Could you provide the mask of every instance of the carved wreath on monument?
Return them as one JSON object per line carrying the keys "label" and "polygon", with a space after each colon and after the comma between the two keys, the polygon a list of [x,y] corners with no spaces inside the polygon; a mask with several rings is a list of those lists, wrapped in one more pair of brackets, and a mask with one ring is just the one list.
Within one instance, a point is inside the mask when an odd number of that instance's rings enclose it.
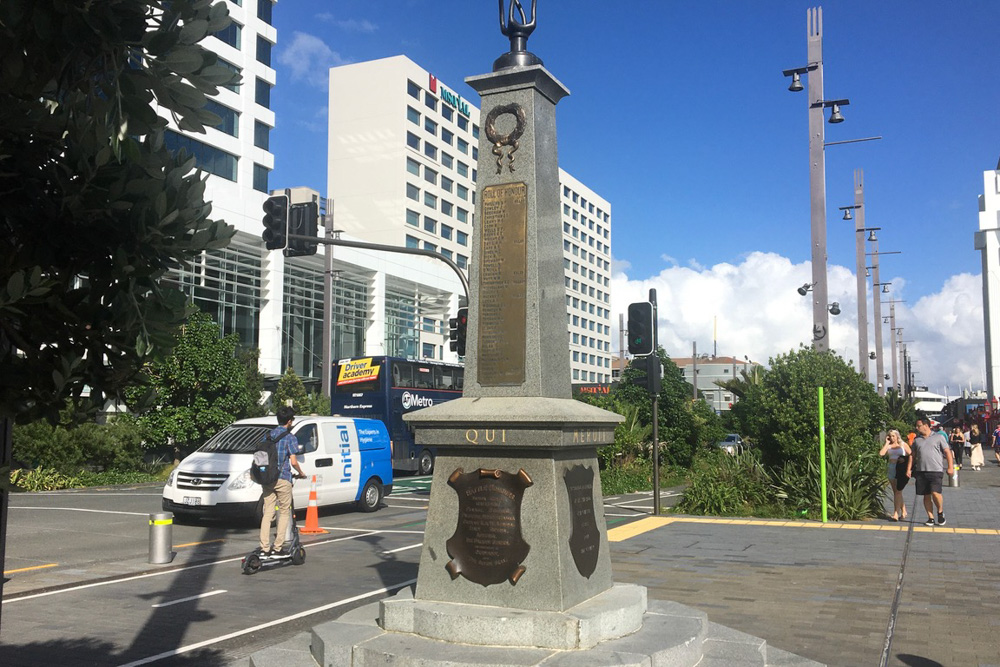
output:
{"label": "carved wreath on monument", "polygon": [[[514,154],[519,146],[519,141],[526,127],[526,116],[523,108],[517,102],[495,106],[487,115],[484,128],[488,139],[493,145],[492,153],[497,156],[496,162],[498,175],[502,172],[503,146],[511,146],[508,153],[509,171],[514,173]],[[496,122],[499,117],[510,114],[514,116],[516,125],[513,130],[506,134],[500,134],[496,127]]]}

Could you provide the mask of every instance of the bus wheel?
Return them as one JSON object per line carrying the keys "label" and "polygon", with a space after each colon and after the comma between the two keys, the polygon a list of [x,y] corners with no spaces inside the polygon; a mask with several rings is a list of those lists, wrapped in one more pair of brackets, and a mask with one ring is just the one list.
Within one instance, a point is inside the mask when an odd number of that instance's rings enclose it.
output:
{"label": "bus wheel", "polygon": [[418,462],[418,468],[417,473],[421,475],[429,475],[433,471],[434,461],[433,457],[428,450],[423,450],[420,455]]}
{"label": "bus wheel", "polygon": [[378,509],[383,496],[383,489],[381,484],[377,479],[373,478],[368,480],[357,503],[359,509],[364,512],[372,512]]}

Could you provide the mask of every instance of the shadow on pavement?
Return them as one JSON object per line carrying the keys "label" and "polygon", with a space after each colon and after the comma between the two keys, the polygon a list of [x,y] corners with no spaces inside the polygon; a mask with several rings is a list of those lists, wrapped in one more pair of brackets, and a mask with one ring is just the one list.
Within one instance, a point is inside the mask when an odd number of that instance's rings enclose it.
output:
{"label": "shadow on pavement", "polygon": [[[36,667],[40,665],[58,665],[66,667],[121,664],[128,657],[115,653],[115,648],[112,644],[96,639],[77,639],[75,640],[57,640],[45,642],[36,642],[20,645],[5,643],[0,647],[0,662],[6,667]],[[219,650],[203,649],[172,658],[169,664],[176,667],[221,667],[226,664],[225,655]]]}
{"label": "shadow on pavement", "polygon": [[908,654],[897,654],[896,658],[905,665],[909,667],[944,667],[942,664],[934,660]]}

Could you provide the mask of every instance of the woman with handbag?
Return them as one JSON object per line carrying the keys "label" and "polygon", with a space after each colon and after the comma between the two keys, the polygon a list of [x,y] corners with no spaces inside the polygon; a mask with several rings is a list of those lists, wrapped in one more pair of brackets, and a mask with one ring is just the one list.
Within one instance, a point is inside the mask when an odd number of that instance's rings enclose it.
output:
{"label": "woman with handbag", "polygon": [[[910,446],[902,439],[898,430],[893,429],[888,432],[883,446],[880,451],[879,456],[888,457],[887,474],[893,493],[893,514],[890,518],[891,521],[899,521],[901,517],[905,521],[907,514],[902,495],[902,489],[906,483],[906,462],[905,457],[910,455],[911,451]],[[903,481],[899,481],[899,471],[902,471]]]}

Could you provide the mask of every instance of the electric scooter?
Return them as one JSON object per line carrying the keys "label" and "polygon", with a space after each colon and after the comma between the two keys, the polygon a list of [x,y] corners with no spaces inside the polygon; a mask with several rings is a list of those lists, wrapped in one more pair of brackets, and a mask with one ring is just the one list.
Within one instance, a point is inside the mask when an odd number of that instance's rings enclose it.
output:
{"label": "electric scooter", "polygon": [[[290,510],[289,524],[284,545],[287,549],[287,554],[272,554],[264,555],[255,550],[241,559],[242,572],[247,575],[252,575],[264,568],[291,563],[296,566],[304,564],[306,556],[304,546],[300,543],[299,533],[294,514],[294,500]],[[305,476],[293,475],[293,479],[305,479]]]}

